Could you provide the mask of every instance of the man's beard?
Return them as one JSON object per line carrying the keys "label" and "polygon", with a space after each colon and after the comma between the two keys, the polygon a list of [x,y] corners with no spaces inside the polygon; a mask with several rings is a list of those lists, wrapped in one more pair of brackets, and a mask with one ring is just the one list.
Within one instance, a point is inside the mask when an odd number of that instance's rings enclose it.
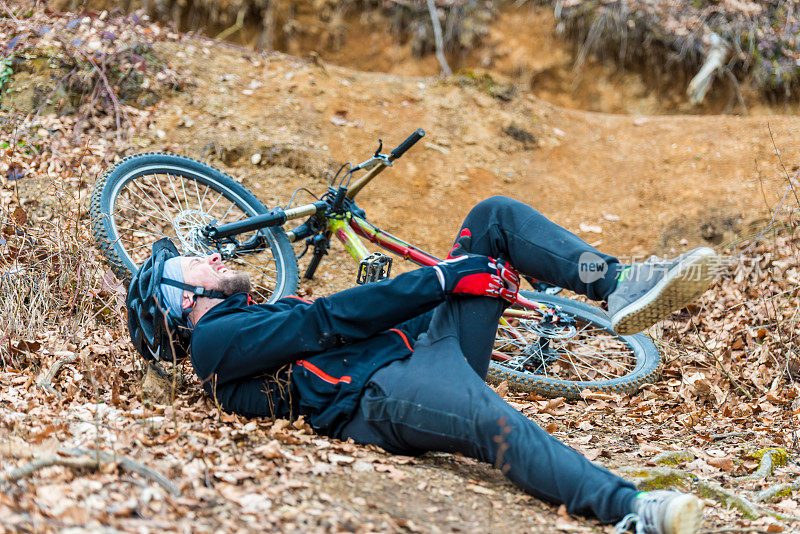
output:
{"label": "man's beard", "polygon": [[224,295],[229,296],[243,292],[249,293],[251,289],[250,277],[248,273],[239,271],[229,271],[224,277],[220,279],[218,290],[222,292]]}

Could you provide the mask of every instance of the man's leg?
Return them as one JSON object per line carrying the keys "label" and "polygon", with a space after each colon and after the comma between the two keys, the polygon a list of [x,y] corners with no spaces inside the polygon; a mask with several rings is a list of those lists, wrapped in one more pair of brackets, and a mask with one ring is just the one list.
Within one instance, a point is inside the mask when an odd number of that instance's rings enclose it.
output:
{"label": "man's leg", "polygon": [[583,294],[594,300],[607,300],[613,331],[625,335],[634,334],[652,325],[672,312],[685,306],[700,296],[714,280],[718,263],[716,252],[708,247],[699,247],[671,259],[633,263],[629,266],[622,266],[615,257],[601,253],[567,230],[558,226],[527,205],[505,197],[493,197],[476,205],[466,217],[456,242],[457,249],[494,257],[504,257],[521,273]]}
{"label": "man's leg", "polygon": [[632,511],[632,502],[637,492],[633,485],[589,461],[579,453],[557,440],[501,399],[466,363],[457,339],[451,335],[436,339],[423,335],[415,345],[415,352],[410,358],[392,363],[376,372],[368,385],[354,419],[346,425],[338,437],[342,439],[353,438],[356,442],[376,444],[393,453],[414,454],[430,450],[457,452],[490,463],[501,469],[507,477],[532,495],[552,502],[565,504],[570,513],[595,515],[605,522],[616,521]]}
{"label": "man's leg", "polygon": [[[506,197],[492,197],[477,204],[466,217],[456,240],[457,252],[466,252],[504,258],[523,274],[587,295],[591,298],[604,299],[615,286],[619,263],[616,258],[601,253],[570,232],[552,222],[528,205]],[[483,380],[486,376],[499,318],[504,308],[504,301],[491,298],[474,298],[450,297],[446,304],[435,309],[427,335],[436,340],[449,336],[457,338],[463,353],[470,365]],[[604,262],[606,266],[604,276],[590,282],[581,281],[591,279],[579,274],[579,263],[582,257]]]}
{"label": "man's leg", "polygon": [[533,208],[523,203],[506,197],[495,196],[478,203],[466,216],[456,241],[457,250],[490,256],[506,258],[521,274],[585,295],[594,300],[604,300],[616,288],[616,277],[622,267],[617,259],[612,256],[602,253],[566,229],[555,224]]}

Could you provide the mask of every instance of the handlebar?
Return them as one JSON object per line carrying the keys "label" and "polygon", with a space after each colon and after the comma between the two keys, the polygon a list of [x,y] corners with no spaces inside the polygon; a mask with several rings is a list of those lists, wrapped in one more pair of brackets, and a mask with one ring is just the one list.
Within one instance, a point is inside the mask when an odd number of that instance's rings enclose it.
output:
{"label": "handlebar", "polygon": [[420,128],[413,133],[405,140],[401,144],[391,151],[390,162],[399,158],[409,149],[423,137],[425,136],[425,131]]}
{"label": "handlebar", "polygon": [[[378,164],[349,187],[345,198],[353,200],[359,191],[365,186],[376,176],[386,168],[387,164]],[[421,129],[417,129],[416,131],[391,152],[388,158],[390,163],[400,157],[410,148],[424,136],[425,132]]]}
{"label": "handlebar", "polygon": [[332,203],[322,200],[305,205],[284,210],[280,208],[274,208],[270,212],[252,217],[239,221],[218,225],[210,224],[201,230],[205,237],[218,240],[267,227],[281,225],[288,221],[326,211],[332,207],[336,210],[341,209],[345,199],[352,200],[363,187],[395,160],[399,158],[425,135],[425,130],[417,129],[390,153],[388,157],[383,156],[383,162],[376,165],[348,188],[340,186],[336,193]]}

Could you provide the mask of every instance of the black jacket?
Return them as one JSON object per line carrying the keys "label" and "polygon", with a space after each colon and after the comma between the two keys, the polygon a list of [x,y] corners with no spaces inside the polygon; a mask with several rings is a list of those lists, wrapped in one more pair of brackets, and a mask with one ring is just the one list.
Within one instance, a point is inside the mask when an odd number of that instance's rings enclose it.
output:
{"label": "black jacket", "polygon": [[352,416],[366,382],[375,371],[390,362],[410,356],[415,338],[427,329],[432,309],[444,300],[442,288],[433,268],[425,267],[390,279],[352,288],[312,302],[295,297],[281,299],[273,304],[253,304],[248,295],[241,293],[230,297],[207,312],[195,326],[191,344],[191,356],[194,368],[209,393],[225,409],[247,417],[258,416],[287,417],[294,408],[305,415],[315,429],[333,434]]}

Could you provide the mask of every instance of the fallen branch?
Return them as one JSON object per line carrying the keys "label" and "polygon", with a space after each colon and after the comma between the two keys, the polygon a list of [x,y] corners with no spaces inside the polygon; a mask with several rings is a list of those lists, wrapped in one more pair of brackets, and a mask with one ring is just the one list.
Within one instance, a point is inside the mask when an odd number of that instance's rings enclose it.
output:
{"label": "fallen branch", "polygon": [[436,56],[442,69],[444,75],[449,76],[453,74],[447,62],[444,53],[443,36],[434,0],[427,0],[428,9],[433,27],[436,50]]}
{"label": "fallen branch", "polygon": [[98,467],[96,460],[89,458],[75,458],[52,455],[35,459],[20,467],[4,474],[0,474],[0,481],[5,482],[13,482],[31,475],[37,471],[44,468],[54,466],[62,466],[77,469],[97,469]]}
{"label": "fallen branch", "polygon": [[56,360],[43,377],[38,383],[39,387],[51,393],[55,391],[51,383],[54,378],[64,365],[74,362],[77,358],[77,353],[65,351],[63,356]]}
{"label": "fallen branch", "polygon": [[156,470],[127,457],[100,451],[75,448],[62,452],[69,455],[50,455],[34,459],[26,464],[9,472],[0,474],[0,482],[13,482],[32,475],[37,471],[44,468],[54,466],[62,466],[77,469],[86,469],[99,470],[107,464],[116,463],[122,468],[137,474],[148,480],[157,484],[163,488],[171,495],[176,497],[181,495],[180,490],[165,476]]}
{"label": "fallen branch", "polygon": [[716,434],[712,434],[710,437],[711,441],[716,441],[736,437],[743,437],[757,433],[753,431],[740,431],[738,432],[729,432]]}
{"label": "fallen branch", "polygon": [[127,457],[100,451],[81,449],[71,449],[74,453],[94,456],[102,462],[109,463],[118,462],[119,466],[127,470],[135,473],[159,485],[163,488],[170,494],[176,497],[181,495],[180,491],[165,475],[154,469]]}
{"label": "fallen branch", "polygon": [[724,40],[715,33],[712,33],[710,39],[711,49],[706,57],[705,61],[700,70],[689,83],[687,90],[692,106],[701,103],[710,87],[714,75],[722,66],[729,52],[729,48]]}

